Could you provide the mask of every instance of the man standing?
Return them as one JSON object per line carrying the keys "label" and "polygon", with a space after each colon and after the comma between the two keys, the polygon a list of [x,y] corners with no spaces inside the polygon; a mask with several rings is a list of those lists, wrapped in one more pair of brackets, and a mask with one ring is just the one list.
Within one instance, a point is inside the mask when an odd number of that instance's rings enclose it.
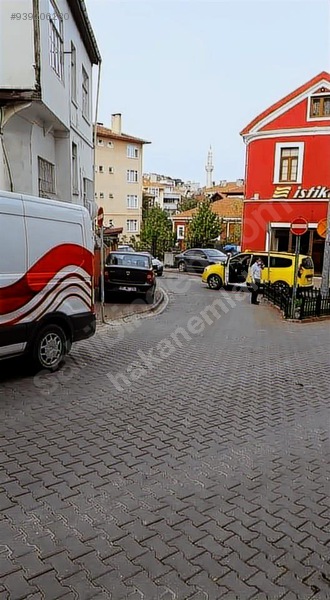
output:
{"label": "man standing", "polygon": [[260,288],[261,278],[262,268],[263,270],[264,266],[261,259],[260,258],[252,265],[251,270],[251,281],[252,288],[251,299],[251,303],[254,304],[259,305],[258,296]]}

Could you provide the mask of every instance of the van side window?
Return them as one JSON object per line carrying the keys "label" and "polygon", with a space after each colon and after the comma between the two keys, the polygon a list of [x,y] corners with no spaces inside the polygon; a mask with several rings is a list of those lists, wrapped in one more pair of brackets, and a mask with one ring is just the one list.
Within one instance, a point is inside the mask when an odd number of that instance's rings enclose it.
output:
{"label": "van side window", "polygon": [[260,258],[264,266],[268,268],[268,255],[253,255],[252,262],[251,261],[251,266]]}
{"label": "van side window", "polygon": [[27,267],[26,246],[25,237],[24,220],[22,216],[17,214],[0,214],[0,223],[1,237],[3,246],[3,250],[0,254],[0,279],[4,285],[8,285],[19,279],[25,274]]}
{"label": "van side window", "polygon": [[282,257],[274,256],[272,257],[270,262],[271,262],[270,266],[274,268],[288,268],[292,266],[292,259]]}

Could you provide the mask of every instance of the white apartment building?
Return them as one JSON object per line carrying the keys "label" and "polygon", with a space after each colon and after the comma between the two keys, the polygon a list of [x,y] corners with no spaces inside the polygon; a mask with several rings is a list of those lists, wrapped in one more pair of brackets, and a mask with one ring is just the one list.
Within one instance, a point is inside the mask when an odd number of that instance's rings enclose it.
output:
{"label": "white apartment building", "polygon": [[92,101],[92,66],[100,64],[101,58],[83,0],[0,0],[0,122],[2,143],[0,147],[0,189],[85,204],[94,214],[94,169]]}
{"label": "white apartment building", "polygon": [[97,123],[96,134],[95,165],[95,202],[104,209],[104,225],[123,229],[122,235],[128,238],[140,236],[142,217],[142,180],[143,146],[149,142],[122,132],[122,116],[119,112],[111,116],[111,128],[107,128],[102,123]]}

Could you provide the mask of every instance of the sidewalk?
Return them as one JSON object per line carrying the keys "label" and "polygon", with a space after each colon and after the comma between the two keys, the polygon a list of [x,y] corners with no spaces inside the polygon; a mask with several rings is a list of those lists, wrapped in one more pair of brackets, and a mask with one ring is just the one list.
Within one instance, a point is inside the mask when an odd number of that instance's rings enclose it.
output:
{"label": "sidewalk", "polygon": [[[132,316],[155,311],[164,300],[164,295],[161,288],[157,288],[155,295],[155,302],[152,304],[147,304],[144,299],[133,297],[132,301],[127,302],[127,295],[120,296],[119,294],[114,297],[114,301],[105,303],[104,308],[104,315],[105,321],[111,322],[115,320],[123,319]],[[95,308],[96,316],[99,323],[101,322],[101,307],[100,302],[95,302]]]}

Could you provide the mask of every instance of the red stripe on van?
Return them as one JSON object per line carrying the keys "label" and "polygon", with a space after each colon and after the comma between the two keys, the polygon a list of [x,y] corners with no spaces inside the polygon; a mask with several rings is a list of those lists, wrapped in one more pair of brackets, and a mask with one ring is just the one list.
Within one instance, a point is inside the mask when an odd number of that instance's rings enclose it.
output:
{"label": "red stripe on van", "polygon": [[3,315],[21,308],[29,302],[53,279],[56,274],[64,268],[71,265],[79,267],[83,269],[91,276],[93,275],[93,254],[88,250],[80,245],[72,244],[62,244],[50,250],[35,263],[20,280],[10,285],[0,289],[0,314]]}

